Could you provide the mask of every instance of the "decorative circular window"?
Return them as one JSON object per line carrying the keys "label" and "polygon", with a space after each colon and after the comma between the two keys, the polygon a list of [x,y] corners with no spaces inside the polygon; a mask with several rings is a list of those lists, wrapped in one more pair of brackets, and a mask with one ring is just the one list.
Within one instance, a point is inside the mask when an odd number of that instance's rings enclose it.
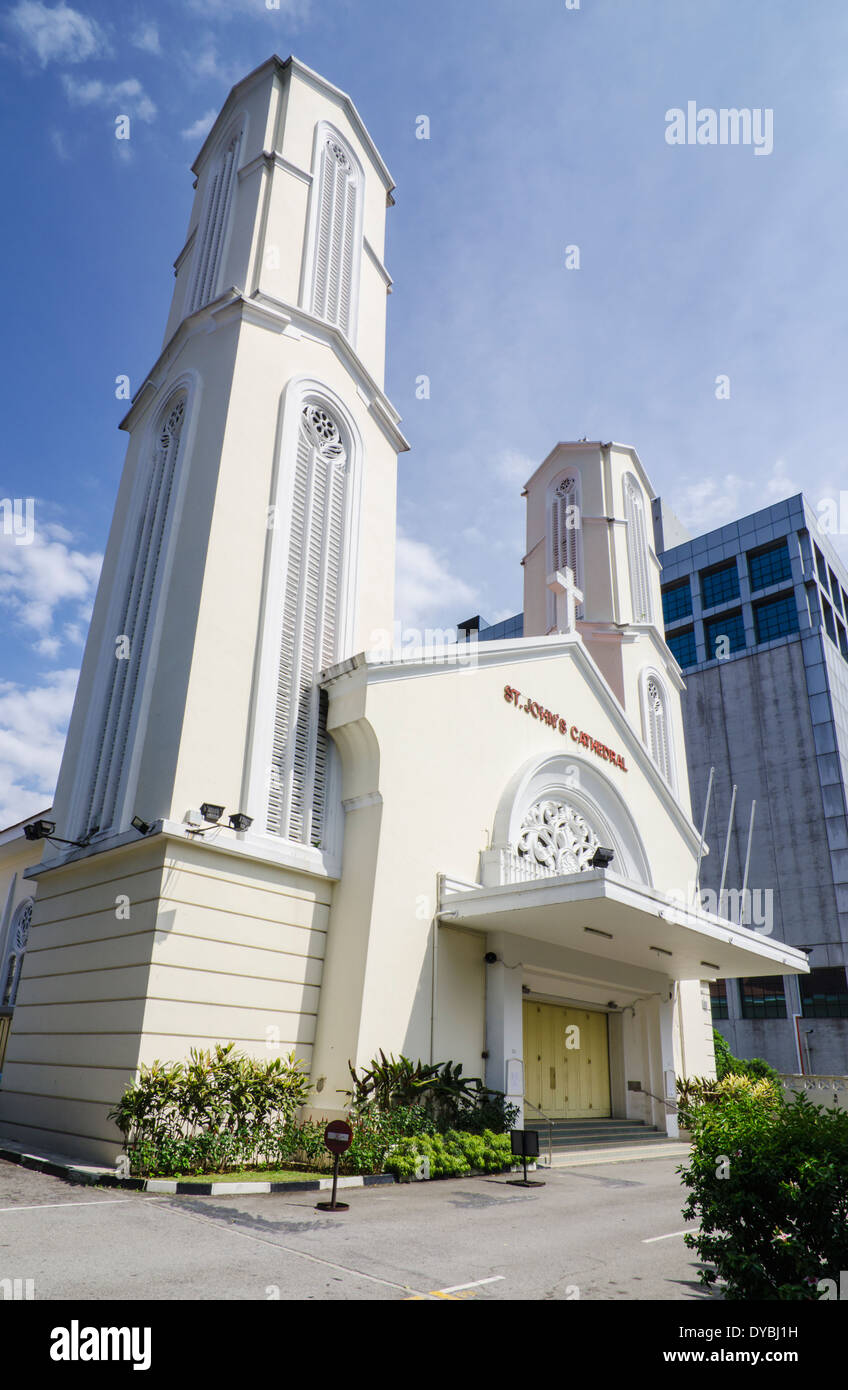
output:
{"label": "decorative circular window", "polygon": [[29,899],[19,905],[14,917],[12,927],[12,935],[13,951],[22,952],[26,947],[33,910],[33,900]]}
{"label": "decorative circular window", "polygon": [[537,802],[526,815],[519,834],[517,849],[519,857],[528,859],[552,875],[578,873],[590,868],[590,861],[600,842],[598,836],[580,812],[567,803],[550,799]]}
{"label": "decorative circular window", "polygon": [[322,407],[309,404],[304,409],[302,419],[307,436],[322,458],[327,462],[335,462],[344,463],[345,453],[340,431],[334,420]]}
{"label": "decorative circular window", "polygon": [[332,155],[336,162],[344,172],[350,172],[351,168],[350,161],[346,153],[339,144],[331,138],[327,140],[327,147]]}

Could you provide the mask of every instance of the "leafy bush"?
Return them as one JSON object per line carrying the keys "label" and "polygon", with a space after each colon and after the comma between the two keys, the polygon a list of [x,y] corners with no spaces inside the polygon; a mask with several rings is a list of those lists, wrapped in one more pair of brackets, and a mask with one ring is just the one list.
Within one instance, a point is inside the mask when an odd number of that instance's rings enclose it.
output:
{"label": "leafy bush", "polygon": [[693,1111],[693,1151],[689,1167],[679,1170],[690,1191],[683,1217],[700,1220],[700,1232],[686,1235],[685,1242],[710,1266],[699,1274],[707,1287],[721,1280],[724,1296],[731,1299],[796,1301],[820,1298],[819,1280],[839,1280],[840,1271],[848,1268],[848,1111],[819,1109],[800,1094],[790,1106],[779,1100],[772,1082],[726,1075],[720,1102],[697,1105]]}
{"label": "leafy bush", "polygon": [[780,1077],[778,1072],[762,1058],[745,1060],[737,1058],[733,1055],[727,1041],[719,1031],[713,1028],[717,1080],[721,1080],[730,1074],[746,1076],[754,1080],[768,1079],[780,1085]]}
{"label": "leafy bush", "polygon": [[513,1161],[509,1136],[486,1130],[479,1134],[450,1130],[443,1134],[425,1134],[400,1140],[386,1157],[386,1170],[394,1173],[399,1181],[411,1181],[425,1159],[429,1162],[430,1178],[465,1176],[475,1171],[500,1172],[511,1166]]}
{"label": "leafy bush", "polygon": [[779,1082],[766,1078],[757,1081],[747,1076],[728,1073],[720,1080],[706,1077],[677,1078],[678,1118],[681,1126],[691,1130],[698,1110],[705,1106],[715,1106],[735,1097],[743,1096],[770,1108],[783,1104],[783,1092]]}
{"label": "leafy bush", "polygon": [[[388,1113],[403,1110],[409,1114],[417,1106],[425,1111],[438,1131],[445,1132],[454,1129],[481,1133],[486,1129],[504,1133],[511,1128],[519,1109],[507,1102],[503,1093],[487,1090],[480,1078],[463,1077],[463,1065],[450,1062],[442,1064],[424,1064],[419,1060],[414,1063],[406,1057],[387,1057],[381,1049],[378,1057],[359,1073],[348,1063],[354,1090],[345,1093],[350,1102],[353,1113],[361,1115],[373,1110]],[[409,1128],[408,1134],[418,1132]]]}
{"label": "leafy bush", "polygon": [[192,1049],[188,1062],[142,1065],[138,1080],[131,1083],[109,1116],[123,1133],[133,1174],[223,1171],[264,1162],[297,1110],[308,1098],[310,1084],[295,1054],[265,1062],[236,1053],[233,1044],[218,1045],[210,1052]]}

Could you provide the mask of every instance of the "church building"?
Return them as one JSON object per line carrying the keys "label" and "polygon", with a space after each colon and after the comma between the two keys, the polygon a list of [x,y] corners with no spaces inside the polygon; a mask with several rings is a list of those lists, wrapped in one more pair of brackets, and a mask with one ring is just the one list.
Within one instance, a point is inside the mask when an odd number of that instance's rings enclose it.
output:
{"label": "church building", "polygon": [[680,699],[684,679],[663,637],[660,572],[651,530],[652,486],[633,447],[605,442],[558,443],[527,481],[523,636],[414,652],[392,650],[397,459],[408,447],[383,386],[388,275],[383,242],[393,180],[350,98],[296,60],[273,57],[234,87],[194,163],[195,197],[161,352],[126,414],[127,454],[53,807],[27,839],[23,825],[0,834],[0,965],[11,980],[0,1101],[0,1136],[93,1161],[114,1161],[122,1139],[106,1116],[140,1065],[225,1041],[262,1058],[295,1050],[310,1068],[313,1115],[341,1114],[350,1073],[379,1051],[457,1063],[520,1106],[526,1119],[637,1119],[675,1136],[675,1076],[713,1072],[709,981],[806,972],[804,953],[696,905],[702,835],[692,820]]}

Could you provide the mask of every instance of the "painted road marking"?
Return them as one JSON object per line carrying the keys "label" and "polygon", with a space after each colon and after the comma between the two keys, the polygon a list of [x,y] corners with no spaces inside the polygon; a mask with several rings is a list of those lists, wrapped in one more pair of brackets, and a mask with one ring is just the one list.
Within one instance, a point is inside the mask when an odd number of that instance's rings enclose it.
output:
{"label": "painted road marking", "polygon": [[651,1243],[687,1234],[696,1229],[695,1227],[691,1227],[684,1230],[654,1237],[643,1240],[642,1243]]}
{"label": "painted road marking", "polygon": [[[49,1209],[59,1209],[83,1207],[94,1205],[103,1205],[122,1204],[137,1200],[134,1198],[126,1199],[98,1199],[86,1201],[75,1201],[71,1200],[67,1202],[51,1204],[41,1204],[29,1206],[14,1206],[0,1209],[0,1213],[11,1213],[21,1211],[27,1211]],[[157,1200],[151,1198],[145,1200]]]}
{"label": "painted road marking", "polygon": [[487,1278],[431,1292],[427,1294],[419,1294],[404,1301],[427,1301],[431,1299],[455,1300],[459,1301],[461,1297],[472,1298],[476,1296],[471,1290],[484,1285],[504,1280],[505,1276],[493,1276]]}

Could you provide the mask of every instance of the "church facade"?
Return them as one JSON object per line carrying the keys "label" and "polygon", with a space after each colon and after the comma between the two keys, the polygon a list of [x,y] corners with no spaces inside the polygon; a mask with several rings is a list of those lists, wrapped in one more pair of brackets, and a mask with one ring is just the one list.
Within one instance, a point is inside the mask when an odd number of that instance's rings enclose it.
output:
{"label": "church facade", "polygon": [[50,822],[56,827],[39,862],[26,867],[19,831],[8,832],[16,866],[0,936],[7,957],[11,917],[28,901],[25,948],[15,958],[14,1006],[0,1088],[0,1134],[100,1162],[116,1157],[121,1139],[106,1115],[140,1065],[227,1039],[259,1057],[296,1050],[310,1068],[313,1114],[341,1114],[349,1064],[366,1065],[378,1050],[461,1064],[518,1104],[525,1116],[637,1118],[675,1135],[675,1077],[713,1071],[709,979],[806,971],[803,953],[699,908],[694,894],[702,843],[691,816],[680,705],[681,673],[663,638],[659,570],[650,528],[652,489],[635,449],[601,442],[557,445],[528,481],[523,638],[415,652],[391,650],[397,457],[408,448],[383,385],[387,294],[383,233],[394,184],[351,99],[297,61],[272,58],[233,89],[199,154],[188,239],[175,264],[175,289],[162,351],[123,423],[129,446]]}

